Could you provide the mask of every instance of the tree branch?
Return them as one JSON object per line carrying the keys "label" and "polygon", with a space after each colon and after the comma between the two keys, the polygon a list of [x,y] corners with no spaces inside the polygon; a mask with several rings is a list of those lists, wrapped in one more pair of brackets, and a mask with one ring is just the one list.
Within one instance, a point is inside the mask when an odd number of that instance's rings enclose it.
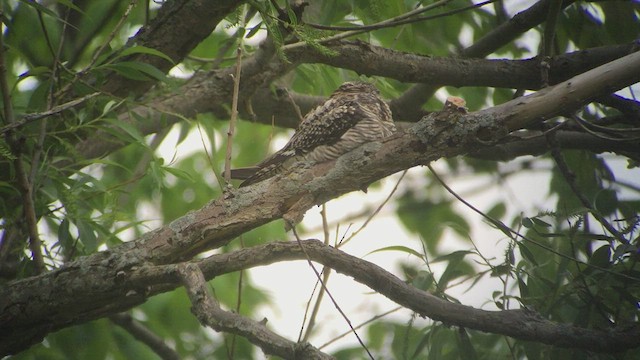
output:
{"label": "tree branch", "polygon": [[253,321],[235,313],[224,311],[213,297],[207,287],[205,278],[200,268],[195,264],[179,264],[177,268],[178,275],[184,284],[193,306],[192,310],[201,323],[210,327],[219,332],[235,333],[244,337],[254,344],[259,346],[266,354],[278,356],[287,359],[333,359],[333,357],[323,353],[308,343],[295,343],[269,330],[265,324]]}
{"label": "tree branch", "polygon": [[[551,150],[551,149],[542,132],[538,131],[529,131],[510,136],[500,143],[489,147],[483,148],[469,154],[470,156],[484,160],[507,161],[526,155],[539,156]],[[640,144],[636,142],[617,141],[605,139],[585,132],[558,130],[555,135],[558,146],[562,149],[575,149],[586,150],[595,153],[614,152],[635,159],[640,159]]]}
{"label": "tree branch", "polygon": [[[127,113],[121,114],[118,120],[135,126],[144,135],[156,132],[186,118],[193,117],[202,112],[219,112],[221,108],[225,108],[231,102],[233,94],[233,76],[236,66],[209,72],[197,73],[188,84],[178,90],[179,96],[174,93],[167,94],[150,104],[137,107],[129,110],[147,121],[141,123]],[[292,65],[274,57],[274,53],[271,45],[265,44],[252,57],[245,59],[242,63],[242,70],[243,78],[240,84],[239,104],[246,103],[256,90],[265,86],[288,71]],[[106,131],[99,131],[90,138],[77,144],[76,149],[77,154],[85,158],[93,158],[103,156],[127,144]]]}
{"label": "tree branch", "polygon": [[[309,63],[320,63],[340,68],[349,69],[370,76],[381,76],[411,83],[421,83],[433,86],[484,86],[519,89],[538,89],[543,85],[539,65],[540,60],[536,57],[523,60],[472,59],[460,57],[435,57],[397,51],[374,45],[361,41],[344,41],[327,44],[328,48],[335,51],[338,55],[327,55],[314,51],[294,52],[289,56],[298,62]],[[554,84],[638,50],[636,43],[631,44],[599,47],[552,57],[549,60],[549,85]]]}
{"label": "tree branch", "polygon": [[[164,2],[157,15],[148,25],[141,28],[136,35],[130,38],[125,48],[134,45],[140,45],[160,51],[172,59],[172,63],[160,57],[146,54],[139,54],[128,57],[126,61],[142,62],[153,66],[165,73],[178,63],[209,35],[222,20],[237,7],[245,1],[241,0],[231,0],[209,1],[204,0],[192,1],[179,0]],[[118,96],[126,96],[132,93],[141,94],[153,86],[154,82],[135,81],[113,74],[101,89],[104,92]]]}
{"label": "tree branch", "polygon": [[[33,193],[33,184],[29,182],[28,172],[25,166],[25,161],[22,156],[26,149],[24,145],[24,140],[14,133],[9,133],[6,137],[14,156],[15,180],[22,198],[22,212],[26,223],[27,231],[29,235],[29,248],[32,254],[35,273],[41,273],[45,271],[46,267],[42,253],[42,243],[38,232]],[[0,94],[2,98],[3,108],[2,112],[3,118],[8,124],[12,124],[17,121],[14,116],[13,105],[11,98],[11,91],[8,84],[7,73],[7,65],[5,59],[5,53],[6,51],[3,36],[0,36]],[[0,15],[3,15],[4,9],[3,3],[0,7]],[[3,250],[8,251],[9,247]],[[5,257],[6,253],[1,255]]]}
{"label": "tree branch", "polygon": [[[448,324],[494,333],[502,334],[516,338],[565,347],[579,348],[603,352],[622,351],[640,346],[640,326],[634,326],[627,328],[600,330],[588,329],[561,324],[547,320],[532,312],[524,310],[486,311],[447,301],[411,286],[387,271],[374,264],[328,246],[317,240],[303,240],[304,251],[294,242],[277,242],[238,251],[232,254],[216,255],[217,259],[213,261],[213,256],[199,263],[207,278],[218,275],[222,272],[232,272],[251,267],[259,266],[287,260],[305,259],[305,251],[313,261],[320,263],[354,279],[397,303],[415,311],[421,315]],[[137,280],[142,283],[154,280],[147,278]]]}
{"label": "tree branch", "polygon": [[133,336],[133,337],[146,345],[163,360],[176,360],[180,359],[179,354],[165,343],[163,339],[152,332],[134,319],[131,315],[124,313],[116,314],[109,317],[111,321],[121,327]]}
{"label": "tree branch", "polygon": [[[174,289],[185,283],[194,307],[194,312],[201,322],[219,331],[231,332],[244,336],[270,354],[274,354],[288,358],[294,351],[309,351],[315,354],[318,350],[308,345],[296,344],[275,334],[264,325],[235,314],[223,311],[209,294],[204,281],[221,275],[284,261],[311,259],[352,278],[397,303],[431,319],[452,325],[488,332],[507,335],[515,338],[564,347],[577,348],[601,352],[622,351],[640,347],[640,328],[637,324],[611,329],[588,329],[559,323],[545,319],[530,310],[487,311],[444,300],[416,288],[376,265],[326,245],[316,240],[303,240],[301,249],[299,242],[276,242],[217,255],[183,264],[152,266],[148,265],[126,271],[117,281],[120,300],[111,303],[102,311],[115,311],[115,307],[136,306],[122,301],[130,293],[145,288],[147,297]],[[101,274],[102,268],[92,268],[91,272],[102,277],[102,282],[92,284],[97,290],[106,287],[105,294],[114,290],[112,281]],[[10,333],[0,341],[0,354],[8,354],[7,340],[16,337],[19,333]]]}
{"label": "tree branch", "polygon": [[[467,48],[461,51],[460,56],[470,58],[481,58],[485,57],[514,40],[530,29],[542,23],[546,18],[549,6],[554,0],[540,0],[529,8],[517,14],[506,22],[500,25]],[[425,102],[431,97],[437,88],[432,85],[418,84],[407,91],[400,97],[394,100],[391,105],[391,109],[394,114],[398,114],[406,121],[411,118],[405,114],[417,113]],[[575,0],[567,0],[563,2],[563,7],[569,6]]]}

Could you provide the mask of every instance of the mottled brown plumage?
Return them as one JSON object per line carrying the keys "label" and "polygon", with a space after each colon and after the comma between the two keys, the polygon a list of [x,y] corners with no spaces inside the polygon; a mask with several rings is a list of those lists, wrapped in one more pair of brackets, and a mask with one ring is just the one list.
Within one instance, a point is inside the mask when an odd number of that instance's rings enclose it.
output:
{"label": "mottled brown plumage", "polygon": [[287,169],[296,162],[307,161],[318,163],[334,159],[366,142],[382,139],[392,134],[395,130],[390,109],[380,96],[378,90],[371,84],[363,82],[348,82],[341,85],[324,104],[311,111],[307,114],[290,140],[284,147],[252,168],[232,169],[232,179],[247,179],[239,186],[245,186],[265,180]]}

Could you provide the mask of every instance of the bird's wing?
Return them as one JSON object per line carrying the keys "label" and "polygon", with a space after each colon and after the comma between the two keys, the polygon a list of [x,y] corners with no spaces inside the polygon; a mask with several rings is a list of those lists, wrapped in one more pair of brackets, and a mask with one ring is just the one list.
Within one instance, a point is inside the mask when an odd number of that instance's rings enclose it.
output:
{"label": "bird's wing", "polygon": [[319,145],[330,145],[336,143],[348,129],[352,128],[356,124],[369,116],[356,101],[350,99],[346,101],[332,98],[321,106],[315,109],[307,115],[290,140],[283,148],[261,162],[255,166],[264,167],[283,162],[292,157],[299,155],[303,155],[309,152]]}

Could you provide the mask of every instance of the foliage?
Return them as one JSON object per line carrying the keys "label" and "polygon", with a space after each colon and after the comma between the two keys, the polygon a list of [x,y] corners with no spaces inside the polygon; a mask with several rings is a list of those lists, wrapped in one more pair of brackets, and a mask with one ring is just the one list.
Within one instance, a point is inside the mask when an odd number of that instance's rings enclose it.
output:
{"label": "foliage", "polygon": [[[298,63],[283,50],[299,41],[307,51],[329,58],[338,55],[326,39],[337,39],[351,27],[376,24],[434,3],[419,1],[316,1],[303,10],[283,1],[250,1],[236,8],[182,59],[135,41],[138,29],[152,22],[170,2],[82,1],[35,2],[3,0],[3,54],[8,94],[3,94],[0,148],[0,271],[2,285],[42,272],[29,245],[28,201],[19,179],[23,174],[29,183],[44,264],[49,271],[76,259],[129,242],[222,196],[229,107],[219,106],[197,115],[160,107],[167,125],[149,132],[145,118],[132,110],[153,105],[156,100],[179,95],[188,78],[235,67],[236,48],[241,48],[245,59],[258,54],[265,38],[291,70],[267,86],[288,88],[289,94],[326,96],[344,81],[363,79],[374,82],[386,98],[400,98],[413,84],[386,77],[367,79],[353,71],[319,63]],[[637,166],[640,155],[623,150],[613,154],[586,147],[574,150],[551,145],[552,151],[519,157],[509,163],[466,156],[438,161],[438,175],[460,194],[451,194],[429,170],[412,169],[384,209],[410,238],[384,234],[389,241],[369,254],[394,257],[404,281],[449,301],[496,310],[527,308],[548,319],[593,330],[638,323],[640,291],[638,236],[640,197]],[[594,354],[446,325],[408,312],[398,317],[376,319],[359,333],[375,358],[417,359],[580,358]],[[417,16],[443,14],[437,18],[358,32],[349,37],[393,50],[431,56],[454,56],[524,9],[506,0],[449,14],[474,2],[459,0]],[[560,10],[555,28],[553,54],[540,54],[540,42],[548,23],[531,28],[525,37],[498,46],[489,57],[514,59],[565,54],[570,51],[632,42],[639,35],[637,2],[577,2]],[[259,350],[242,337],[207,332],[189,311],[191,305],[182,288],[153,297],[130,313],[184,358],[259,358]],[[105,318],[50,333],[42,343],[16,355],[15,359],[151,358],[154,352]],[[277,306],[275,295],[267,291],[270,285],[254,282],[254,272],[225,274],[209,282],[222,305],[250,318],[261,318],[261,309]],[[272,119],[256,121],[244,103],[233,143],[233,163],[239,166],[256,163],[292,131],[271,124]],[[461,96],[472,111],[490,107],[511,99],[522,90],[472,86],[457,88],[446,86],[419,104],[426,111],[438,111],[447,95]],[[638,131],[638,105],[633,89],[619,93],[628,98],[635,115],[616,122],[622,111],[600,104],[585,107],[576,114],[590,124],[609,127],[605,135]],[[280,221],[251,230],[218,251],[224,252],[290,238]],[[368,358],[356,342],[346,341],[328,351],[338,359]],[[117,150],[88,157],[80,149],[111,135],[120,145]],[[373,211],[363,211],[351,218],[337,219],[330,232],[352,234],[349,224],[362,224]],[[583,131],[567,113],[538,124],[543,131],[558,127]],[[116,94],[106,90],[118,78],[132,86]],[[318,236],[313,222],[303,222],[304,236]],[[615,355],[621,359],[635,358],[638,348]],[[378,195],[388,190],[391,179],[371,191]],[[460,202],[458,195],[478,207]],[[468,299],[471,292],[482,299]],[[373,295],[359,294],[368,301]]]}

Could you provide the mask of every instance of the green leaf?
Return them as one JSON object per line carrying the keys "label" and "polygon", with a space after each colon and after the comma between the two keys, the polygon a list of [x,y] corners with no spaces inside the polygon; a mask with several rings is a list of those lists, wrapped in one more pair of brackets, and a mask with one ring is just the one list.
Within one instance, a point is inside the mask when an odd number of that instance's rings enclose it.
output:
{"label": "green leaf", "polygon": [[256,26],[252,27],[250,30],[247,34],[245,38],[248,39],[252,38],[260,29],[261,31],[261,29],[263,22],[259,22]]}
{"label": "green leaf", "polygon": [[127,48],[120,53],[114,60],[128,56],[134,54],[143,54],[155,56],[162,58],[175,65],[175,62],[167,55],[155,49],[139,45]]}
{"label": "green leaf", "polygon": [[420,234],[427,248],[430,252],[434,252],[441,239],[443,232],[446,228],[452,229],[464,239],[468,239],[470,228],[465,218],[459,214],[452,208],[452,204],[447,202],[434,203],[428,200],[419,200],[411,193],[405,193],[399,200],[398,215],[403,225],[409,230]]}
{"label": "green leaf", "polygon": [[471,340],[468,335],[467,331],[463,328],[459,328],[457,333],[457,337],[456,339],[459,346],[459,350],[461,355],[461,358],[471,360],[477,359],[478,356],[473,345],[472,344]]}
{"label": "green leaf", "polygon": [[165,166],[161,166],[161,169],[177,177],[191,182],[195,182],[194,178],[187,172],[183,170],[171,167]]}
{"label": "green leaf", "polygon": [[74,241],[69,229],[71,225],[67,219],[63,219],[58,228],[58,241],[62,247],[66,251],[70,251],[73,247]]}
{"label": "green leaf", "polygon": [[123,62],[101,65],[96,69],[107,69],[112,70],[125,77],[133,80],[144,81],[148,81],[152,79],[158,80],[166,83],[170,83],[165,73],[164,73],[152,65],[144,63],[127,61],[123,61]]}
{"label": "green leaf", "polygon": [[548,228],[552,227],[552,225],[542,220],[537,217],[530,218],[530,220],[537,226],[541,227]]}
{"label": "green leaf", "polygon": [[411,281],[412,285],[418,289],[425,291],[432,289],[435,281],[434,277],[432,273],[427,271],[419,271],[417,275]]}
{"label": "green leaf", "polygon": [[[128,142],[134,141],[140,145],[147,147],[147,145],[142,135],[136,127],[127,122],[117,119],[102,119],[107,123],[112,125],[115,129],[108,127],[103,127],[103,130],[108,131],[114,135]],[[121,131],[117,131],[116,129],[120,129],[124,131],[130,138],[123,137]]]}
{"label": "green leaf", "polygon": [[454,279],[462,276],[474,274],[473,269],[470,264],[464,261],[465,256],[474,252],[468,251],[455,251],[453,253],[438,257],[431,262],[436,263],[442,261],[448,261],[447,267],[438,281],[438,287],[441,289],[446,289],[449,282]]}
{"label": "green leaf", "polygon": [[597,193],[595,200],[594,206],[599,213],[604,216],[611,215],[617,210],[619,206],[617,192],[611,189],[604,189]]}
{"label": "green leaf", "polygon": [[379,252],[390,251],[398,251],[413,255],[417,257],[422,260],[424,260],[424,255],[408,247],[399,245],[395,245],[397,246],[390,246],[373,250],[366,254],[365,256],[375,253]]}
{"label": "green leaf", "polygon": [[60,20],[64,20],[58,16],[55,12],[44,6],[43,6],[35,1],[24,0],[20,0],[21,3],[33,8],[38,11],[50,16],[53,18]]}
{"label": "green leaf", "polygon": [[75,224],[78,229],[79,235],[80,240],[84,246],[84,254],[90,254],[96,251],[99,245],[98,243],[96,234],[90,223],[82,219],[76,219]]}
{"label": "green leaf", "polygon": [[522,298],[528,298],[529,296],[528,286],[527,285],[523,278],[520,276],[517,278],[519,291]]}
{"label": "green leaf", "polygon": [[505,216],[506,212],[506,206],[503,202],[499,202],[494,205],[491,209],[486,212],[487,216],[494,219],[500,219]]}
{"label": "green leaf", "polygon": [[517,245],[521,255],[528,261],[535,265],[536,267],[538,264],[538,262],[533,254],[529,249],[527,245],[522,242],[518,242]]}
{"label": "green leaf", "polygon": [[86,15],[86,13],[72,2],[73,1],[67,0],[56,0],[57,2],[62,4],[82,14],[82,15]]}
{"label": "green leaf", "polygon": [[608,245],[604,245],[599,248],[593,252],[592,256],[589,258],[588,263],[592,265],[597,266],[601,268],[609,268],[611,264],[611,247]]}

